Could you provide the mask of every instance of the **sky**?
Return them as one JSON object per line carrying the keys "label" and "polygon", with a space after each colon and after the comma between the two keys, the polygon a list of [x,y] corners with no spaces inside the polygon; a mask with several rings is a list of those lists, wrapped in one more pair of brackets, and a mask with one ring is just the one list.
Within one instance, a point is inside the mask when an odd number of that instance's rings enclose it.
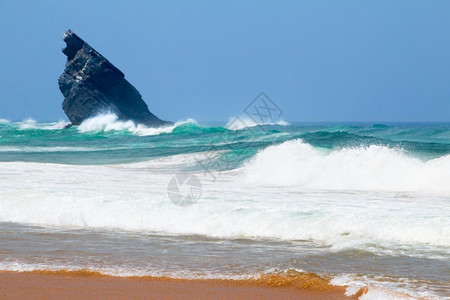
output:
{"label": "sky", "polygon": [[329,121],[333,122],[356,121],[437,121],[450,122],[450,1],[186,1],[40,1],[0,0],[0,118],[16,121],[31,118],[40,121],[55,121],[67,119],[61,107],[63,97],[58,88],[58,78],[63,71],[66,59],[61,50],[65,45],[61,38],[63,33],[70,28],[123,72],[127,80],[137,88],[153,113],[162,119],[174,121],[192,118],[198,121],[225,121],[242,114],[246,106],[263,90],[281,109],[284,121]]}

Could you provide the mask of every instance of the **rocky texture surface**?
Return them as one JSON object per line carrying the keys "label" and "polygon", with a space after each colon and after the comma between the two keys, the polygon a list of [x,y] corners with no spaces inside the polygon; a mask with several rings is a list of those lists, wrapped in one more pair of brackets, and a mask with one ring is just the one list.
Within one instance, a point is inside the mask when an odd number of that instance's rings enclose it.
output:
{"label": "rocky texture surface", "polygon": [[64,111],[73,125],[78,125],[84,120],[98,114],[111,112],[116,114],[120,120],[131,120],[137,123],[153,127],[170,124],[170,122],[164,121],[152,114],[138,91],[124,78],[124,74],[99,53],[70,30],[69,30],[62,36],[67,45],[62,51],[67,57],[66,69],[59,79],[59,87],[65,98],[62,105]]}

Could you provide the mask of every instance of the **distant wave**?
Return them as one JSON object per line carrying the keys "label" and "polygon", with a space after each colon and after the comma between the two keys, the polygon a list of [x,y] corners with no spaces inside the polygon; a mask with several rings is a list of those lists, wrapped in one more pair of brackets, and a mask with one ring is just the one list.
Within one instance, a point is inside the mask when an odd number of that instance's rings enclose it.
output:
{"label": "distant wave", "polygon": [[265,122],[267,123],[256,122],[252,119],[246,116],[240,116],[238,117],[234,117],[229,120],[225,127],[230,130],[239,130],[250,127],[254,127],[260,125],[272,125],[287,126],[290,124],[289,123],[282,120],[280,120],[276,122]]}
{"label": "distant wave", "polygon": [[66,121],[62,120],[57,122],[47,123],[39,123],[35,120],[30,118],[18,123],[19,129],[24,130],[34,129],[51,130],[58,130],[62,129],[68,124],[70,124]]}
{"label": "distant wave", "polygon": [[154,128],[146,126],[142,124],[136,124],[132,121],[122,121],[118,119],[117,115],[110,113],[105,114],[101,114],[83,121],[77,128],[79,132],[83,133],[90,132],[100,132],[117,131],[121,131],[125,130],[135,135],[141,136],[158,135],[162,133],[170,133],[177,127],[185,124],[192,123],[197,124],[195,120],[191,119],[184,121],[179,121],[172,125]]}
{"label": "distant wave", "polygon": [[272,186],[294,186],[312,189],[363,190],[436,192],[450,194],[449,180],[450,176],[450,155],[444,156],[424,162],[419,159],[407,155],[400,150],[384,146],[375,145],[345,148],[334,150],[316,149],[302,140],[298,139],[285,142],[278,145],[268,147],[258,152],[256,156],[245,165],[246,179],[251,183]]}

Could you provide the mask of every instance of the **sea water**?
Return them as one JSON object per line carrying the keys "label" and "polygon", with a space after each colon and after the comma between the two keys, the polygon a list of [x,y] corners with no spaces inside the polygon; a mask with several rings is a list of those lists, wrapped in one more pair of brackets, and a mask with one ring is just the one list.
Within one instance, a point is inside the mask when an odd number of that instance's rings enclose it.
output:
{"label": "sea water", "polygon": [[236,126],[229,124],[198,124],[193,119],[156,129],[118,120],[113,114],[105,114],[85,121],[79,126],[64,129],[65,122],[41,123],[31,120],[20,122],[0,121],[0,270],[90,270],[117,276],[164,276],[190,278],[248,278],[268,273],[297,272],[313,272],[331,279],[332,284],[349,286],[346,293],[353,294],[361,287],[370,287],[366,299],[414,297],[442,298],[450,295],[450,124],[374,123],[307,124],[282,122],[264,125]]}

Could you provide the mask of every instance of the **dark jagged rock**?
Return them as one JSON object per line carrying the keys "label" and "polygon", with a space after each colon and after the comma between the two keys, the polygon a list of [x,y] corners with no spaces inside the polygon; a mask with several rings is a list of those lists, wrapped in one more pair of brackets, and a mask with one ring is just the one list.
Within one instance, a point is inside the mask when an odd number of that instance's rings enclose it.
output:
{"label": "dark jagged rock", "polygon": [[172,123],[160,119],[151,113],[137,90],[124,78],[124,74],[99,53],[70,30],[69,30],[62,36],[67,45],[62,51],[67,57],[66,69],[59,79],[59,87],[65,98],[62,105],[64,111],[73,125],[78,125],[84,120],[101,113],[111,112],[116,114],[120,120],[131,120],[137,123],[155,127]]}

